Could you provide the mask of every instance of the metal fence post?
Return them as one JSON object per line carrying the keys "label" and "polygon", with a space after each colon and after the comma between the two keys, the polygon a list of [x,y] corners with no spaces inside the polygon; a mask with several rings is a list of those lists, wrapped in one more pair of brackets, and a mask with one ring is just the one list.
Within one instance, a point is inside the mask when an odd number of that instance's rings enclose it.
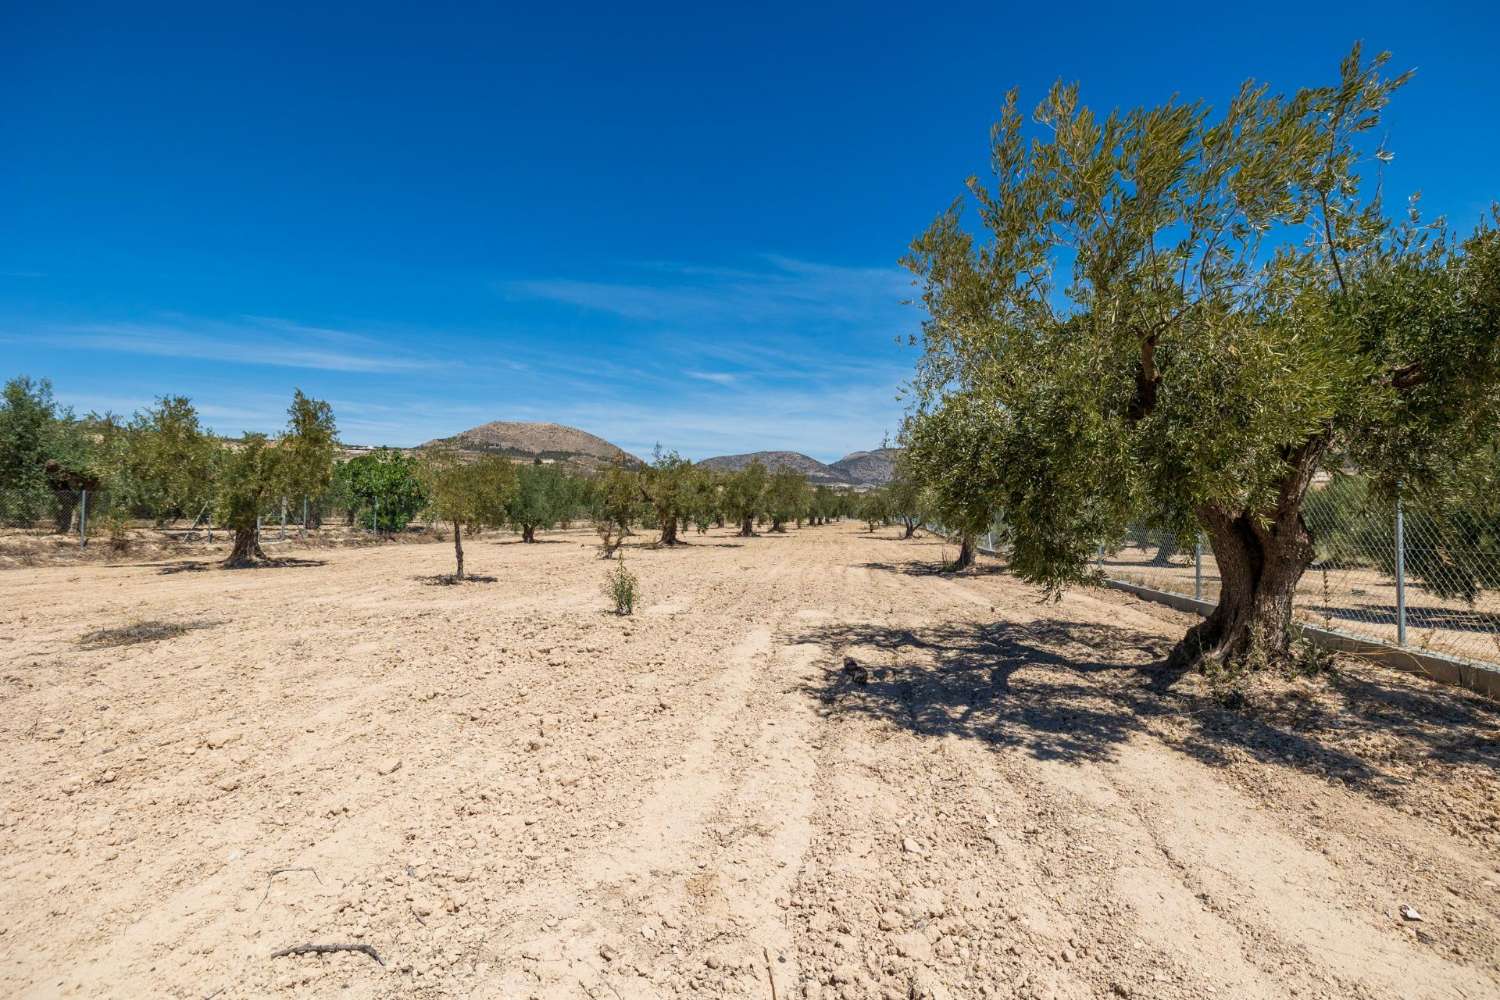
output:
{"label": "metal fence post", "polygon": [[1406,635],[1405,553],[1404,538],[1404,514],[1398,485],[1395,507],[1395,573],[1397,608],[1397,643],[1403,647],[1407,644]]}
{"label": "metal fence post", "polygon": [[279,541],[286,541],[287,509],[286,498],[283,496],[280,502],[280,522]]}
{"label": "metal fence post", "polygon": [[302,524],[299,536],[305,539],[309,518],[309,501],[307,497],[304,497],[303,506]]}
{"label": "metal fence post", "polygon": [[1202,535],[1201,531],[1195,539],[1194,552],[1194,599],[1202,601],[1203,565],[1202,559],[1203,553]]}
{"label": "metal fence post", "polygon": [[80,490],[81,494],[79,513],[79,526],[80,546],[86,548],[88,539],[87,528],[88,500],[88,489]]}

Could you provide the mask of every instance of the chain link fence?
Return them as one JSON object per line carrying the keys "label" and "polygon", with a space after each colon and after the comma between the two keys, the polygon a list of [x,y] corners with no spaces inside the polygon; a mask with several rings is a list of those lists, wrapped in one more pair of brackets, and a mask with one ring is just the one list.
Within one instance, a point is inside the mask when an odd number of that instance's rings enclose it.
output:
{"label": "chain link fence", "polygon": [[[1488,665],[1500,665],[1500,521],[1470,512],[1449,513],[1441,518],[1376,497],[1356,481],[1336,480],[1313,489],[1303,513],[1314,540],[1315,560],[1300,581],[1294,605],[1295,616],[1313,625],[1400,647],[1433,652]],[[1198,539],[1181,539],[1143,527],[1133,529],[1121,547],[1100,553],[1099,564],[1106,577],[1211,602],[1218,599],[1219,577],[1211,550]]]}
{"label": "chain link fence", "polygon": [[[8,546],[17,552],[36,551],[41,547],[76,546],[86,549],[110,542],[120,549],[126,544],[148,540],[179,543],[228,541],[227,529],[215,520],[212,505],[204,505],[199,511],[175,511],[159,516],[102,490],[54,490],[46,488],[0,487],[0,550]],[[407,518],[395,518],[381,511],[378,499],[342,504],[323,496],[270,501],[260,513],[260,544],[355,537],[374,537],[425,529],[425,525]]]}

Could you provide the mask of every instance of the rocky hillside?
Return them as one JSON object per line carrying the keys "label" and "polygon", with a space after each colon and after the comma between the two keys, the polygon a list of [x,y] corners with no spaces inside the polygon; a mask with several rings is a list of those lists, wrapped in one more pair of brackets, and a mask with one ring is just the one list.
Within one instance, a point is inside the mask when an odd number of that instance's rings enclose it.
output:
{"label": "rocky hillside", "polygon": [[640,459],[604,439],[573,427],[551,423],[495,421],[475,427],[452,436],[428,442],[422,446],[444,446],[470,451],[500,454],[517,459],[536,459],[565,463],[584,468],[599,468],[620,462],[635,465],[641,464]]}
{"label": "rocky hillside", "polygon": [[900,449],[887,447],[868,451],[855,451],[827,467],[845,477],[852,483],[861,485],[880,486],[890,482],[894,477],[896,459],[900,453]]}
{"label": "rocky hillside", "polygon": [[802,473],[813,485],[848,486],[851,482],[844,474],[802,453],[783,451],[764,451],[753,453],[712,457],[697,463],[701,466],[722,471],[738,471],[757,459],[772,472],[782,469],[789,469]]}

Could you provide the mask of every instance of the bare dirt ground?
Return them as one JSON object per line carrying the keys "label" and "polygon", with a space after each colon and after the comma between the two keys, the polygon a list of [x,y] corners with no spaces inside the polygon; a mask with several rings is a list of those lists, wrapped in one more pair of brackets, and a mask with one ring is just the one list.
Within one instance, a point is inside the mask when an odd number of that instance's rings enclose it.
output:
{"label": "bare dirt ground", "polygon": [[[309,550],[287,567],[227,572],[190,560],[5,570],[0,581],[0,994],[9,997],[828,997],[1475,998],[1500,996],[1500,716],[1489,702],[1351,660],[1331,680],[1265,680],[1242,712],[1216,709],[1195,677],[1165,677],[1158,663],[1187,619],[1113,592],[1078,592],[1050,605],[1005,574],[934,575],[943,545],[837,525],[745,540],[718,531],[674,551],[630,550],[645,602],[632,619],[604,613],[601,564],[583,533],[555,534],[534,547],[499,538],[469,543],[469,565],[495,582],[440,587],[425,579],[450,570],[451,549],[441,544]],[[384,964],[361,952],[271,957],[299,943],[367,943]],[[867,686],[842,679],[846,655],[870,671]]]}

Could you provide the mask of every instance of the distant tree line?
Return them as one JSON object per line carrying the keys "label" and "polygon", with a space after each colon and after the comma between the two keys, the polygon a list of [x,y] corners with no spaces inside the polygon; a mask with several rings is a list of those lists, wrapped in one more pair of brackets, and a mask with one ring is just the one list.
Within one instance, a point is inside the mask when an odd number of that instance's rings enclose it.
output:
{"label": "distant tree line", "polygon": [[266,558],[259,544],[259,524],[284,517],[316,528],[331,516],[382,536],[403,532],[418,518],[453,534],[457,575],[463,576],[463,539],[490,528],[515,531],[524,543],[535,542],[540,532],[586,520],[599,533],[601,556],[611,557],[627,537],[652,533],[658,546],[683,545],[691,532],[733,525],[741,536],[823,523],[885,507],[884,494],[864,497],[811,484],[793,469],[769,470],[758,460],[735,472],[712,471],[659,447],[645,466],[618,465],[586,474],[549,462],[518,463],[507,457],[435,447],[413,455],[389,448],[343,459],[331,405],[295,391],[282,433],[222,438],[205,426],[189,398],[167,395],[127,419],[111,413],[80,416],[55,401],[50,382],[22,376],[9,380],[0,399],[0,522],[32,526],[46,519],[59,532],[71,531],[82,490],[91,492],[90,520],[122,533],[126,520],[222,527],[234,534],[228,565],[241,566]]}

